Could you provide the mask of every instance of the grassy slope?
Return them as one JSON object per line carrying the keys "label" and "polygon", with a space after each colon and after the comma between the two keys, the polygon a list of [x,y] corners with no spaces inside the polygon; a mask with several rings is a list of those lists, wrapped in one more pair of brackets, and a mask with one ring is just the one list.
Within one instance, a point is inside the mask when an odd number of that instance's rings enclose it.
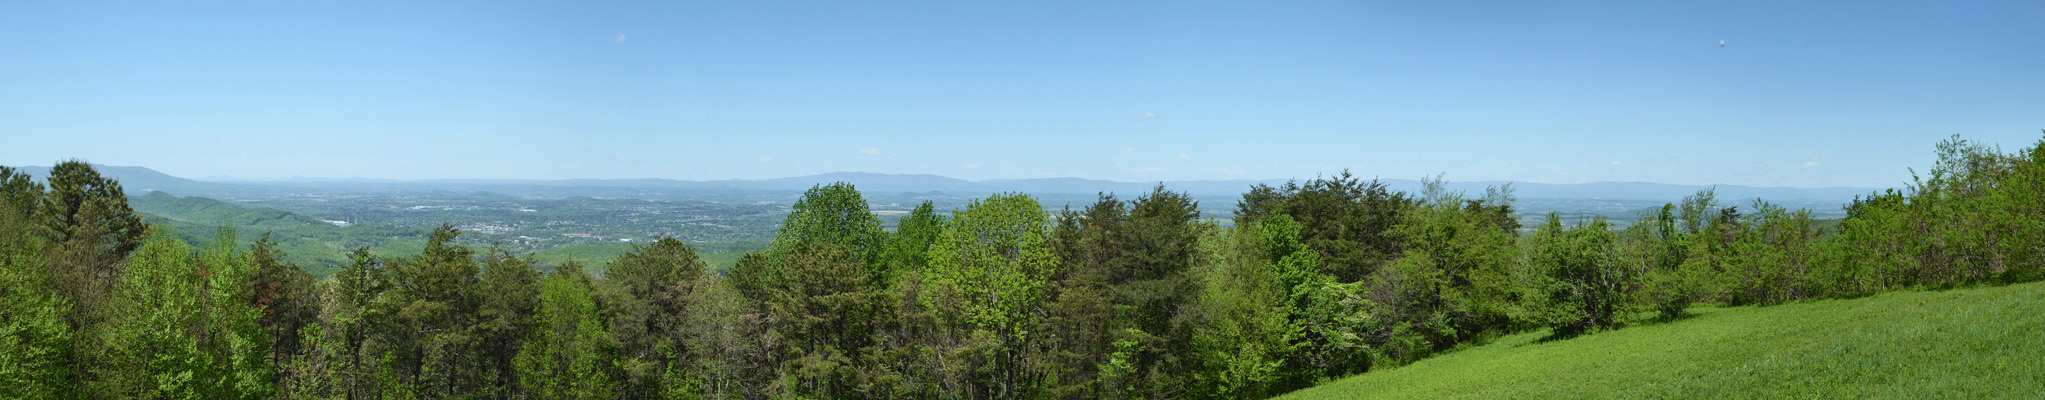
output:
{"label": "grassy slope", "polygon": [[1638,326],[1559,341],[1541,342],[1547,332],[1523,334],[1398,368],[1364,374],[1286,395],[1287,399],[1444,398],[2045,398],[2045,282],[2009,286],[1929,292],[1899,292],[1858,299],[1830,300],[1765,307],[1698,308],[1696,317],[1669,323]]}

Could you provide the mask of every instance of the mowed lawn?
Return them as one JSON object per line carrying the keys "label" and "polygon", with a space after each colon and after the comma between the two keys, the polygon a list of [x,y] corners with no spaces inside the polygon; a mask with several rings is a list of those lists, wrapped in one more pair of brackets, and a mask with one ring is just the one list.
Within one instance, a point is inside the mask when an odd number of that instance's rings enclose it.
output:
{"label": "mowed lawn", "polygon": [[1284,399],[1349,399],[1372,398],[1417,399],[1458,398],[1482,399],[1657,398],[1709,399],[1738,398],[1999,398],[2045,399],[2045,282],[2009,286],[1924,292],[1898,292],[1858,299],[1830,300],[1763,307],[1697,308],[1695,317],[1669,323],[1643,325],[1545,343],[1546,331],[1506,337],[1482,347],[1467,349],[1401,367],[1367,373],[1286,395]]}

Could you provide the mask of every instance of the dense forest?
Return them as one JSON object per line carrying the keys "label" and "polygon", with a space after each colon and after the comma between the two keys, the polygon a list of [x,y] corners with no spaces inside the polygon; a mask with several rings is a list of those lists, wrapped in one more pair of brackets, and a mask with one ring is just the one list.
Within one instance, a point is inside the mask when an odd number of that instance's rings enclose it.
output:
{"label": "dense forest", "polygon": [[1647,213],[1621,230],[1600,219],[1566,221],[1555,215],[1523,230],[1509,185],[1474,195],[1449,191],[1438,177],[1418,193],[1400,192],[1345,174],[1247,190],[1228,224],[1199,218],[1193,198],[1163,187],[1129,198],[1105,193],[1091,204],[1050,214],[1028,194],[994,194],[943,214],[926,202],[888,232],[851,184],[820,185],[803,195],[767,249],[743,255],[723,274],[708,268],[696,249],[671,238],[638,245],[602,266],[544,265],[501,249],[455,245],[459,229],[443,225],[414,254],[381,257],[357,248],[341,272],[320,280],[283,258],[267,237],[241,248],[233,229],[221,229],[215,246],[194,246],[136,216],[120,186],[80,160],[58,163],[45,183],[0,166],[0,398],[1261,398],[1415,360],[1518,332],[1552,328],[1559,339],[1683,316],[1692,304],[1763,305],[1904,289],[2004,284],[2045,279],[2045,140],[2013,154],[1956,138],[1938,145],[1938,162],[1906,188],[1859,197],[1835,226],[1769,203],[1724,204],[1707,190]]}

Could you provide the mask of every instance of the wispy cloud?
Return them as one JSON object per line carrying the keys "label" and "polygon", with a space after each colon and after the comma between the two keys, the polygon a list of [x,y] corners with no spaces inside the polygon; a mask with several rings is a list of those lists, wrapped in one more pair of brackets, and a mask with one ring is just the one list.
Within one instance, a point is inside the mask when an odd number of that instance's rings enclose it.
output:
{"label": "wispy cloud", "polygon": [[881,150],[877,148],[868,148],[866,149],[859,150],[859,153],[866,155],[872,156],[876,156],[882,154]]}
{"label": "wispy cloud", "polygon": [[1136,117],[1141,119],[1156,118],[1157,114],[1153,112],[1143,112],[1143,113],[1139,115]]}
{"label": "wispy cloud", "polygon": [[1119,150],[1119,152],[1123,153],[1127,153],[1136,152],[1141,150],[1135,147],[1125,147]]}
{"label": "wispy cloud", "polygon": [[757,160],[762,163],[772,163],[776,160],[770,157],[761,157]]}
{"label": "wispy cloud", "polygon": [[975,162],[977,163],[969,163],[965,164],[965,168],[971,169],[975,169],[980,168],[983,164]]}
{"label": "wispy cloud", "polygon": [[1619,161],[1611,161],[1609,164],[1610,166],[1615,167],[1623,166],[1623,163]]}
{"label": "wispy cloud", "polygon": [[627,39],[626,35],[622,33],[617,33],[614,38],[614,43],[624,43]]}
{"label": "wispy cloud", "polygon": [[1149,172],[1155,172],[1162,171],[1162,169],[1154,166],[1142,168],[1138,171]]}
{"label": "wispy cloud", "polygon": [[1820,164],[1814,161],[1808,161],[1801,166],[1804,168],[1812,168],[1820,166]]}
{"label": "wispy cloud", "polygon": [[1188,155],[1189,154],[1184,153],[1180,153],[1175,159],[1183,161],[1187,160],[1191,160],[1193,158]]}

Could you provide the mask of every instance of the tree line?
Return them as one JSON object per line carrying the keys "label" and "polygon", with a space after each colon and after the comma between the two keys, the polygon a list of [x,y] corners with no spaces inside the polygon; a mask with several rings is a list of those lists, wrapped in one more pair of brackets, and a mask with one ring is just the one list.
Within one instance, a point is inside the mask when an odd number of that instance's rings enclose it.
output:
{"label": "tree line", "polygon": [[198,248],[140,222],[118,184],[79,160],[59,163],[45,184],[0,166],[0,398],[1261,398],[1526,331],[1550,328],[1560,338],[1679,317],[1694,305],[1762,305],[1899,290],[2034,281],[2045,273],[2045,144],[2008,154],[1955,137],[1938,145],[1939,162],[1907,187],[1855,199],[1835,227],[1769,203],[1723,204],[1708,190],[1642,214],[1637,224],[1618,230],[1602,219],[1564,221],[1552,213],[1540,226],[1520,227],[1510,186],[1469,194],[1446,190],[1439,176],[1413,194],[1344,174],[1249,189],[1228,223],[1199,219],[1195,200],[1162,187],[1128,198],[1103,193],[1094,203],[1051,213],[1027,194],[995,194],[942,214],[926,202],[888,232],[850,184],[817,185],[797,202],[768,249],[746,254],[728,271],[711,271],[691,246],[671,238],[637,246],[597,270],[571,262],[549,268],[496,247],[478,250],[454,244],[458,229],[439,227],[418,254],[382,258],[356,248],[342,272],[320,280],[282,259],[267,237],[241,249],[226,227],[214,246]]}

